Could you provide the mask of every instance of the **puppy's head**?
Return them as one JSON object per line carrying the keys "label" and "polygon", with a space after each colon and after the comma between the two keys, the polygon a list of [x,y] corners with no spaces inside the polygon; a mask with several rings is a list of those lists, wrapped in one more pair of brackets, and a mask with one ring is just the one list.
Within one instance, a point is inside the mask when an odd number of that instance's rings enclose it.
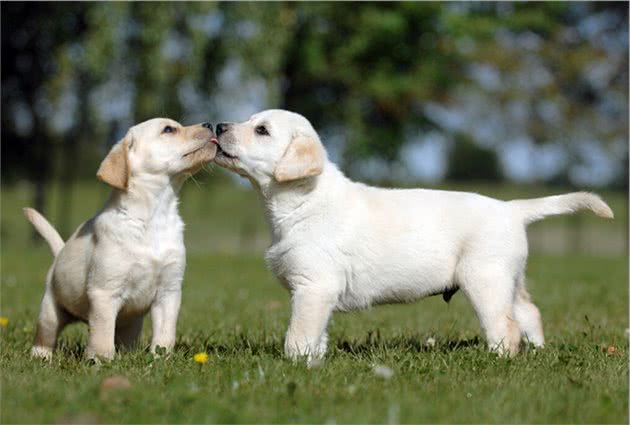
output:
{"label": "puppy's head", "polygon": [[133,175],[145,174],[162,175],[170,177],[192,175],[214,158],[216,153],[215,136],[209,123],[204,123],[185,127],[173,120],[161,118],[156,118],[144,122],[130,128],[125,137],[114,146],[101,164],[97,174],[98,178],[108,184],[120,190],[126,190]]}
{"label": "puppy's head", "polygon": [[217,133],[218,147],[215,159],[216,163],[241,175],[252,178],[260,184],[264,184],[269,181],[284,182],[297,180],[318,175],[322,172],[326,154],[320,139],[308,120],[299,114],[282,110],[267,110],[254,115],[247,121],[240,123],[221,123],[217,125]]}

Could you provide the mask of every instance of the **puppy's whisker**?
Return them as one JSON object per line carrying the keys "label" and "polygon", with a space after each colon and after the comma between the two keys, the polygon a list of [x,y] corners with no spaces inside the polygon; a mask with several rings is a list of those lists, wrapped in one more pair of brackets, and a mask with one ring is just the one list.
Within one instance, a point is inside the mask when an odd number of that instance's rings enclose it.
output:
{"label": "puppy's whisker", "polygon": [[211,164],[207,164],[203,166],[203,170],[211,176],[214,170],[214,166],[213,168]]}
{"label": "puppy's whisker", "polygon": [[201,188],[201,186],[202,184],[195,179],[194,175],[189,173],[188,175],[190,179],[194,182],[197,187],[197,188]]}

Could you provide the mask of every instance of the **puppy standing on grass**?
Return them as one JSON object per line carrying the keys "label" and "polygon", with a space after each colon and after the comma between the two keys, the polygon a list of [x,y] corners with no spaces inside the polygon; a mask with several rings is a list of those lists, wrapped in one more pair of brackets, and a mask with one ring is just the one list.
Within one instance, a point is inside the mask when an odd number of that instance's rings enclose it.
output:
{"label": "puppy standing on grass", "polygon": [[448,297],[460,287],[474,307],[490,348],[502,354],[512,354],[518,351],[521,337],[541,347],[544,343],[540,314],[527,293],[524,276],[527,254],[526,225],[550,215],[565,214],[588,208],[600,217],[613,218],[613,212],[597,195],[581,192],[528,200],[502,201],[471,193],[417,189],[409,190],[376,188],[350,181],[330,162],[316,132],[305,117],[288,111],[272,110],[259,113],[242,123],[217,124],[218,149],[215,163],[248,178],[262,196],[272,233],[272,244],[267,253],[268,263],[278,278],[292,293],[292,314],[285,342],[285,354],[291,358],[307,356],[309,360],[325,354],[327,339],[326,328],[332,312],[365,308],[375,304],[409,302],[430,295],[441,293]]}
{"label": "puppy standing on grass", "polygon": [[172,120],[159,118],[146,121],[131,128],[125,137],[113,147],[100,166],[96,177],[115,188],[110,198],[102,210],[78,228],[65,244],[55,229],[36,210],[25,208],[25,214],[52,249],[55,259],[48,273],[32,353],[36,357],[51,358],[59,332],[69,323],[80,319],[89,324],[89,341],[86,353],[88,358],[113,358],[116,344],[126,347],[134,346],[141,334],[144,315],[150,310],[153,328],[151,351],[160,346],[169,350],[174,346],[176,325],[181,299],[181,288],[185,267],[184,226],[178,212],[178,193],[185,180],[214,158],[216,151],[212,126],[208,123],[185,127]]}

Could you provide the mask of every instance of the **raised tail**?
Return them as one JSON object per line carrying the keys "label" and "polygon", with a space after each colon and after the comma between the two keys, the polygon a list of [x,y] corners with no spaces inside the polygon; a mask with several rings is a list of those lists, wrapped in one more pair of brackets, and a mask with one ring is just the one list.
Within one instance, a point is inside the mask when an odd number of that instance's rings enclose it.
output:
{"label": "raised tail", "polygon": [[55,258],[63,247],[65,243],[59,234],[49,222],[39,213],[35,209],[29,208],[23,208],[23,211],[26,217],[33,225],[38,232],[46,241],[49,245]]}
{"label": "raised tail", "polygon": [[540,198],[508,201],[508,203],[514,207],[523,218],[526,224],[540,220],[548,216],[553,215],[570,214],[582,210],[590,210],[600,217],[612,219],[615,216],[609,206],[596,194],[585,192],[575,192],[566,194]]}

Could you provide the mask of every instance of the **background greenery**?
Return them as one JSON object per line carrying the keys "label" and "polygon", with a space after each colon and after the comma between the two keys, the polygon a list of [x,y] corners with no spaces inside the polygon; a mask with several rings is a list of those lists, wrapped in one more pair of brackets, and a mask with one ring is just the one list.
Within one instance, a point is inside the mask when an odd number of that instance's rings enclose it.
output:
{"label": "background greenery", "polygon": [[261,109],[280,107],[297,111],[308,117],[320,132],[333,158],[352,176],[382,182],[485,179],[584,186],[627,187],[628,119],[628,9],[624,3],[396,2],[341,3],[315,2],[202,2],[94,2],[52,3],[11,2],[2,4],[2,177],[6,183],[25,178],[34,183],[33,206],[42,209],[49,184],[57,178],[65,182],[65,196],[71,202],[73,183],[82,177],[92,177],[100,158],[130,125],[155,116],[168,116],[184,122],[240,120]]}

